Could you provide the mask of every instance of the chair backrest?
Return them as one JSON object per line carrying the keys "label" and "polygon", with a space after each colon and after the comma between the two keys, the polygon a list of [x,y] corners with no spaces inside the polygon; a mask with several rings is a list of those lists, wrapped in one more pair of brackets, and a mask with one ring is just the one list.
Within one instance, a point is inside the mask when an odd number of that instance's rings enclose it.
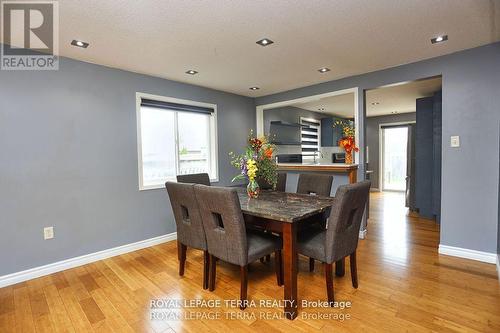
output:
{"label": "chair backrest", "polygon": [[177,175],[177,182],[182,183],[187,183],[200,184],[208,186],[210,186],[210,179],[208,174],[206,173],[199,173],[195,174]]}
{"label": "chair backrest", "polygon": [[165,185],[169,196],[177,228],[177,239],[184,245],[202,250],[206,250],[207,248],[206,238],[199,209],[198,203],[195,197],[194,186],[196,184],[188,184],[172,182],[167,182]]}
{"label": "chair backrest", "polygon": [[326,233],[325,247],[327,263],[331,263],[351,254],[356,250],[358,242],[360,226],[368,198],[371,182],[369,181],[365,181],[353,184],[343,185],[337,189],[333,205],[332,206]]}
{"label": "chair backrest", "polygon": [[276,187],[276,191],[285,192],[286,190],[286,184],[287,174],[284,172],[279,172],[278,174],[278,178]]}
{"label": "chair backrest", "polygon": [[195,192],[198,203],[207,240],[207,246],[210,254],[224,261],[241,266],[246,265],[248,260],[248,252],[245,223],[242,215],[239,199],[235,188],[213,187],[209,187],[201,185],[195,185]]}
{"label": "chair backrest", "polygon": [[300,174],[299,177],[297,189],[297,193],[308,194],[313,194],[321,196],[330,196],[331,188],[333,180],[333,176],[329,175],[319,174]]}

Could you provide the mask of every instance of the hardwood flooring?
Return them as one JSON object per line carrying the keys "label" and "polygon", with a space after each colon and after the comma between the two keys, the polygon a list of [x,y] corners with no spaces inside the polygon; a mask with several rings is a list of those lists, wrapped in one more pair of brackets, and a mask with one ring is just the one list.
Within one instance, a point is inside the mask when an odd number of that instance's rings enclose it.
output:
{"label": "hardwood flooring", "polygon": [[[181,300],[186,299],[221,301],[239,298],[239,268],[219,261],[216,290],[212,292],[202,289],[203,255],[201,251],[188,250],[184,277],[179,277],[176,242],[167,243],[0,289],[0,332],[211,332],[230,331],[289,332],[334,331],[341,332],[378,331],[382,332],[421,331],[458,332],[500,332],[500,288],[496,273],[495,266],[468,260],[438,255],[439,229],[435,223],[407,213],[402,195],[394,193],[373,193],[371,200],[371,212],[367,239],[360,241],[357,253],[359,289],[352,288],[349,269],[343,278],[335,277],[334,282],[336,301],[352,301],[352,308],[305,308],[299,303],[299,316],[294,322],[279,318],[283,313],[282,308],[248,308],[244,311],[229,306],[177,309],[171,313],[186,319],[151,320],[151,301],[157,299]],[[250,300],[282,300],[283,288],[277,286],[272,262],[263,264],[257,261],[249,266],[248,296]],[[300,270],[298,282],[299,299],[312,301],[327,300],[323,266],[316,262],[315,272],[310,273],[308,258],[300,258]],[[164,313],[158,308],[153,315]]]}

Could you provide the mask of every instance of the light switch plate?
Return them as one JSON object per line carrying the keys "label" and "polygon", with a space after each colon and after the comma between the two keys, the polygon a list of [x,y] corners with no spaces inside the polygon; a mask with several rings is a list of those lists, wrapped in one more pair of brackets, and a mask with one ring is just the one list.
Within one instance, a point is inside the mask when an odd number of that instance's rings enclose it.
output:
{"label": "light switch plate", "polygon": [[54,237],[54,227],[45,227],[43,231],[44,231],[44,240],[53,239]]}
{"label": "light switch plate", "polygon": [[450,141],[450,146],[456,148],[460,147],[460,137],[458,136],[451,136]]}

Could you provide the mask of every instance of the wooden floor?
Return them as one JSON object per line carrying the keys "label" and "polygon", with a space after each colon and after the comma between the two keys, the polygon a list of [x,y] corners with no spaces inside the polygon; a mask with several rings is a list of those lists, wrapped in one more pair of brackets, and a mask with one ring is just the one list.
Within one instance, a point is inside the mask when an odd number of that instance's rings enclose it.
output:
{"label": "wooden floor", "polygon": [[[378,331],[382,332],[421,331],[500,332],[500,289],[494,265],[438,255],[439,230],[434,222],[409,216],[400,194],[390,193],[380,194],[372,194],[371,209],[367,240],[360,241],[358,252],[359,289],[353,289],[348,275],[335,279],[336,300],[351,301],[353,307],[344,309],[301,308],[298,318],[293,322],[283,319],[268,318],[282,315],[282,308],[249,308],[244,311],[229,306],[182,309],[171,312],[186,319],[151,320],[151,299],[195,299],[220,300],[239,299],[239,269],[219,262],[217,288],[213,293],[202,290],[202,252],[189,250],[185,276],[181,278],[177,273],[178,262],[175,241],[0,289],[0,332],[183,332],[212,332],[228,331],[289,332],[332,331],[343,332]],[[283,287],[277,287],[272,263],[263,264],[256,262],[249,267],[249,298],[253,301],[282,299]],[[315,273],[309,273],[307,258],[301,258],[298,291],[300,300],[326,300],[323,268],[317,264]],[[153,310],[155,316],[165,315],[166,310]]]}

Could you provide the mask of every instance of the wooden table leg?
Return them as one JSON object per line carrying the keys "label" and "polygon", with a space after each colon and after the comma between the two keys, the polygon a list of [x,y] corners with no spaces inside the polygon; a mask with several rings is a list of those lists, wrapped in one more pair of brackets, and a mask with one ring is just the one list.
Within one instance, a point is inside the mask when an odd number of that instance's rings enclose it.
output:
{"label": "wooden table leg", "polygon": [[335,272],[336,276],[337,276],[341,277],[345,275],[345,258],[342,259],[336,262],[335,267]]}
{"label": "wooden table leg", "polygon": [[296,318],[298,313],[297,282],[298,259],[296,246],[297,240],[297,227],[296,223],[283,223],[283,253],[284,275],[284,285],[285,315],[286,318],[292,320]]}

